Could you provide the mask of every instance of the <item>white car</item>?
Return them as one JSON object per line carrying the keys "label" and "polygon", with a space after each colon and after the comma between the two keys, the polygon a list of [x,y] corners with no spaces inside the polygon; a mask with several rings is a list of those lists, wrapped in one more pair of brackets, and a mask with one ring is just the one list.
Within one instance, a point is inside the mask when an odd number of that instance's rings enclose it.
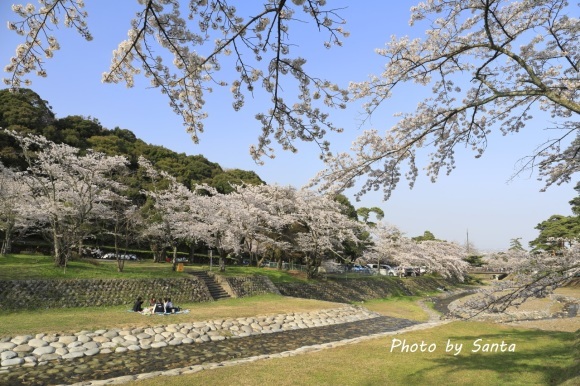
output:
{"label": "white car", "polygon": [[367,264],[367,268],[368,267],[374,272],[378,272],[378,274],[386,276],[396,276],[396,273],[394,269],[388,265],[382,264],[380,266],[377,264]]}

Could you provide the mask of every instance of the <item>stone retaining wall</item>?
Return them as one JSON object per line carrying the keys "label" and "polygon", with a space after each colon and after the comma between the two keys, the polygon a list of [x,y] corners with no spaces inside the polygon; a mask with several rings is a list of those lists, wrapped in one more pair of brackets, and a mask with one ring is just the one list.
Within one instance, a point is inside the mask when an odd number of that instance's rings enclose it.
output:
{"label": "stone retaining wall", "polygon": [[386,278],[374,277],[372,278],[353,279],[335,280],[337,279],[316,282],[300,283],[279,283],[277,286],[282,295],[336,302],[340,302],[347,303],[355,301],[363,301],[397,295],[403,295],[408,296],[417,295],[423,291],[434,291],[452,284],[448,281],[443,279],[428,277],[420,277],[409,279],[403,279],[387,277]]}
{"label": "stone retaining wall", "polygon": [[271,293],[280,295],[281,293],[278,289],[267,276],[253,275],[253,276],[225,277],[221,277],[222,281],[227,283],[227,285],[232,291],[235,297],[247,297],[262,294],[267,294]]}
{"label": "stone retaining wall", "polygon": [[[138,295],[146,299],[153,297],[170,297],[175,304],[208,301],[212,300],[206,285],[201,279],[193,276],[189,278],[169,279],[96,279],[0,281],[0,307],[4,309],[20,309],[59,308],[124,305],[130,308]],[[270,293],[296,297],[346,303],[381,298],[394,295],[415,295],[422,291],[433,291],[438,288],[451,285],[446,280],[427,277],[409,279],[387,278],[369,278],[298,283],[281,283],[274,285],[268,277],[259,275],[234,277],[214,275],[232,297],[245,297]]]}
{"label": "stone retaining wall", "polygon": [[175,304],[208,301],[212,300],[207,287],[203,281],[195,277],[190,278],[168,279],[86,279],[64,280],[38,280],[0,281],[0,308],[5,309],[22,309],[57,308],[122,305],[132,306],[137,296],[141,296],[145,299],[152,297],[170,297]]}

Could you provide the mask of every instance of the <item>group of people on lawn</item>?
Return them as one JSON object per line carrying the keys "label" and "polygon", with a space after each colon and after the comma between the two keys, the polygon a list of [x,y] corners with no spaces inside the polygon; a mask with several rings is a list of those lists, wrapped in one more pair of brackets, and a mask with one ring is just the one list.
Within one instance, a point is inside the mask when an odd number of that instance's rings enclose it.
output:
{"label": "group of people on lawn", "polygon": [[151,298],[149,302],[149,307],[143,307],[143,299],[140,297],[138,297],[133,307],[133,312],[139,312],[143,314],[148,315],[156,313],[162,313],[166,314],[171,313],[175,313],[179,311],[179,307],[175,307],[172,302],[170,298]]}

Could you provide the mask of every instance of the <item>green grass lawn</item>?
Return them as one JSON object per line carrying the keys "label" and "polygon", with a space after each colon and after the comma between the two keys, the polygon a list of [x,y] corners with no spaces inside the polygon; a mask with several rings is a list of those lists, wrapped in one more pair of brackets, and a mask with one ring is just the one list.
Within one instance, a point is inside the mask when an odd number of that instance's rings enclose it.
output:
{"label": "green grass lawn", "polygon": [[[66,269],[55,266],[52,257],[41,255],[12,254],[0,258],[0,280],[56,279],[83,279],[96,278],[100,279],[129,278],[166,278],[186,276],[190,270],[209,270],[208,265],[186,265],[184,272],[173,272],[171,263],[155,263],[151,260],[131,261],[125,261],[123,272],[118,272],[117,261],[96,259],[82,259],[69,262]],[[274,282],[290,282],[307,280],[303,277],[298,276],[290,272],[267,268],[227,266],[225,275],[246,275],[259,274],[268,276]],[[213,266],[213,271],[217,272],[218,268]]]}
{"label": "green grass lawn", "polygon": [[92,259],[83,259],[68,262],[66,269],[55,266],[52,257],[40,255],[9,255],[0,258],[0,280],[56,279],[121,278],[155,278],[176,277],[186,274],[172,271],[171,264],[163,263],[154,263],[150,260],[142,261],[125,261],[123,272],[117,272],[117,261]]}
{"label": "green grass lawn", "polygon": [[0,337],[42,333],[54,333],[77,332],[83,330],[91,330],[128,327],[148,326],[171,323],[183,323],[218,319],[223,318],[232,318],[296,312],[306,312],[316,310],[340,307],[340,304],[307,299],[293,298],[288,298],[278,295],[269,294],[245,298],[220,300],[219,302],[180,304],[182,308],[191,310],[189,314],[172,315],[170,319],[159,315],[145,316],[138,313],[127,312],[127,306],[78,308],[8,311],[0,312]]}
{"label": "green grass lawn", "polygon": [[[229,276],[254,275],[262,275],[267,276],[275,283],[302,282],[307,281],[305,273],[294,271],[280,270],[273,268],[241,266],[227,266],[225,272],[219,272],[220,275]],[[212,271],[217,272],[216,266]]]}
{"label": "green grass lawn", "polygon": [[[137,313],[127,312],[127,306],[116,306],[114,307],[97,307],[9,311],[5,311],[0,314],[0,337],[42,333],[72,333],[84,330],[93,330],[115,328],[145,326],[168,323],[168,319],[161,316],[145,316]],[[294,298],[271,294],[243,298],[222,300],[215,302],[180,304],[181,308],[190,309],[190,314],[171,315],[170,323],[182,323],[227,318],[232,318],[298,312],[306,312],[343,306],[342,304],[308,299]],[[372,301],[364,304],[368,309],[388,316],[397,317],[420,321],[425,321],[428,317],[417,303],[418,297],[411,298],[394,298]]]}

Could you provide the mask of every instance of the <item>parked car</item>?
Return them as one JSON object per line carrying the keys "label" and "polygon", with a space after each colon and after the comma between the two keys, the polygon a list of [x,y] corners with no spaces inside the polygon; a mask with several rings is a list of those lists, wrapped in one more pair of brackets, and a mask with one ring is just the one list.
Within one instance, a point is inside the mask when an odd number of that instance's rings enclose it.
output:
{"label": "parked car", "polygon": [[405,276],[420,276],[426,273],[427,271],[426,267],[405,267],[404,272],[405,272]]}
{"label": "parked car", "polygon": [[403,276],[404,276],[404,268],[399,266],[394,266],[393,269],[395,273],[395,275],[400,277]]}
{"label": "parked car", "polygon": [[386,276],[395,276],[397,275],[395,270],[390,266],[385,264],[381,264],[380,267],[378,264],[374,264],[370,263],[372,264],[367,264],[367,267],[375,273]]}
{"label": "parked car", "polygon": [[419,276],[420,274],[420,270],[419,272],[418,268],[412,267],[406,267],[405,270],[405,276],[413,276],[411,277]]}
{"label": "parked car", "polygon": [[[381,268],[380,273],[385,275],[388,276],[396,276],[396,272],[391,266],[387,265],[381,265]],[[384,271],[385,273],[381,272]]]}
{"label": "parked car", "polygon": [[[133,254],[120,254],[118,255],[120,260],[137,260],[137,257]],[[101,258],[106,259],[116,260],[117,259],[117,255],[114,253],[106,253],[108,254],[104,254]]]}
{"label": "parked car", "polygon": [[103,253],[100,249],[96,248],[83,248],[82,252],[84,256],[89,256],[93,258],[102,258],[103,254]]}
{"label": "parked car", "polygon": [[352,267],[351,271],[357,273],[370,273],[370,269],[368,267],[356,264]]}

